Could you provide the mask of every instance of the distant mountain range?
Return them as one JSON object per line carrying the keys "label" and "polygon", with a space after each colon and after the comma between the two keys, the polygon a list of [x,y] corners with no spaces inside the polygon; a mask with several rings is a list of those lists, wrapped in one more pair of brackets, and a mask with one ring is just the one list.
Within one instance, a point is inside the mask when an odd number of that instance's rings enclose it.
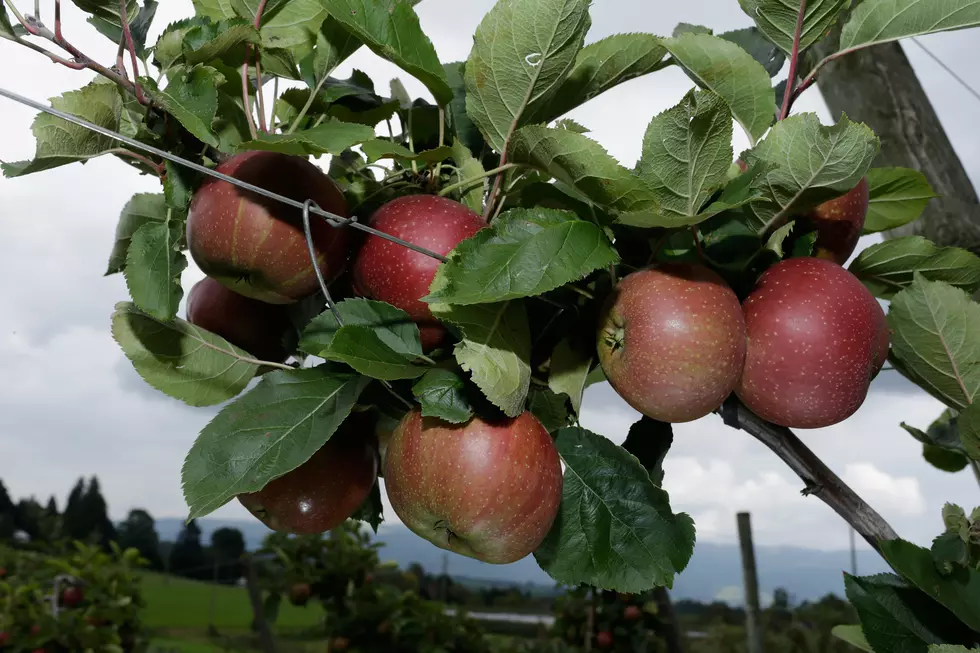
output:
{"label": "distant mountain range", "polygon": [[[403,568],[417,561],[428,571],[438,573],[446,563],[450,576],[467,579],[467,584],[510,585],[533,588],[539,591],[553,591],[555,582],[542,571],[531,556],[511,565],[490,565],[439,549],[413,534],[401,524],[383,524],[375,538],[385,546],[379,552],[383,561],[393,561]],[[831,593],[843,596],[844,589],[842,572],[850,569],[850,551],[821,551],[802,548],[757,546],[756,552],[760,589],[764,603],[768,601],[774,590],[781,587],[787,590],[794,601],[815,600]],[[689,565],[676,579],[672,593],[675,600],[690,599],[703,602],[721,600],[736,605],[742,603],[742,584],[740,554],[738,546],[699,542]],[[249,549],[258,548],[269,531],[260,522],[198,519],[204,542],[220,527],[236,528],[242,531]],[[888,566],[872,551],[858,551],[857,556],[857,571],[863,575],[885,572]],[[162,541],[175,540],[184,522],[176,518],[163,518],[156,521],[156,527]]]}

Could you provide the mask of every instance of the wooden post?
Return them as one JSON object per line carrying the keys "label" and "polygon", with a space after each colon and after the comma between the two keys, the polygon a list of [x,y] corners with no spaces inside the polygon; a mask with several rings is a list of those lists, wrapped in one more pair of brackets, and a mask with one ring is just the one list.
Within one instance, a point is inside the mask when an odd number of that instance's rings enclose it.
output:
{"label": "wooden post", "polygon": [[763,635],[761,627],[759,593],[757,571],[751,529],[750,514],[746,512],[737,513],[737,523],[741,554],[745,595],[745,603],[747,646],[748,653],[763,653]]}
{"label": "wooden post", "polygon": [[264,616],[262,598],[251,554],[245,554],[244,559],[246,574],[247,590],[253,611],[254,626],[258,633],[260,646],[264,653],[276,653],[275,642],[268,624]]}
{"label": "wooden post", "polygon": [[667,653],[683,653],[683,647],[679,624],[677,622],[670,597],[666,588],[661,586],[654,589],[654,597],[657,605],[658,613],[658,617],[664,628],[663,634],[667,650]]}

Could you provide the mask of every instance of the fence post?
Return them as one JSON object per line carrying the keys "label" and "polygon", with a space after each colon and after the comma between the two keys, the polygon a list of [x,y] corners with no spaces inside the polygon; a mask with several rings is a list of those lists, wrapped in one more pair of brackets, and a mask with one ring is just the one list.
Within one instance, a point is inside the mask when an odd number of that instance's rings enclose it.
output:
{"label": "fence post", "polygon": [[748,653],[763,653],[763,635],[761,626],[758,581],[756,563],[752,538],[750,516],[748,512],[737,513],[737,522],[743,572],[743,580],[745,595],[745,602],[747,645]]}
{"label": "fence post", "polygon": [[253,608],[254,626],[258,632],[260,646],[264,653],[276,653],[275,643],[269,626],[264,615],[262,598],[252,557],[250,554],[245,554],[244,559],[248,595]]}

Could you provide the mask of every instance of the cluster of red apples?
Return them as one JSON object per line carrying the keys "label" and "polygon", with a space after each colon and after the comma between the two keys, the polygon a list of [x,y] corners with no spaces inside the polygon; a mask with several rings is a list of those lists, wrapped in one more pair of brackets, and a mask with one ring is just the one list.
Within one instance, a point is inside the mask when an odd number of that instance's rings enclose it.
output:
{"label": "cluster of red apples", "polygon": [[[733,391],[758,415],[783,426],[810,428],[838,423],[858,409],[887,354],[888,340],[883,311],[862,284],[839,265],[854,251],[868,205],[866,182],[850,194],[820,207],[808,217],[818,229],[817,258],[791,258],[770,268],[744,303],[710,268],[694,265],[666,264],[639,271],[624,278],[607,304],[598,335],[599,360],[610,383],[628,403],[651,418],[669,422],[691,421],[716,410]],[[393,510],[412,531],[439,546],[490,563],[509,563],[524,557],[540,546],[556,517],[562,493],[562,470],[555,444],[541,422],[528,411],[515,418],[492,421],[478,417],[458,426],[423,416],[417,407],[406,415],[392,433],[378,437],[369,413],[354,413],[309,461],[254,493],[239,495],[239,502],[272,529],[296,533],[320,533],[338,526],[361,506],[382,474]],[[287,305],[313,295],[319,288],[298,211],[220,180],[209,179],[194,196],[186,228],[190,255],[208,277],[190,290],[187,321],[221,336],[261,360],[283,362],[288,356],[283,337],[291,327]],[[447,333],[423,301],[440,262],[373,234],[357,240],[349,227],[335,227],[317,218],[311,225],[317,264],[328,283],[344,278],[353,295],[383,301],[405,311],[418,324],[424,351],[443,347]],[[412,195],[386,203],[369,219],[372,227],[444,256],[486,225],[484,219],[458,203],[432,195]],[[322,209],[347,218],[345,197],[334,182],[306,159],[268,152],[249,152],[224,161],[218,171],[299,201],[311,199]]]}
{"label": "cluster of red apples", "polygon": [[[381,447],[370,416],[354,412],[312,459],[254,493],[239,495],[239,502],[272,529],[296,533],[321,533],[347,520],[366,501],[380,472],[386,480],[386,491],[396,513],[411,529],[437,545],[487,562],[506,563],[523,558],[540,545],[556,516],[561,496],[562,476],[558,453],[546,428],[530,413],[495,422],[474,418],[460,426],[425,417],[417,409],[409,412]],[[192,288],[187,299],[187,321],[222,337],[262,361],[283,362],[289,356],[283,342],[290,325],[288,305],[313,295],[319,288],[298,210],[211,177],[195,194],[187,221],[187,243],[193,259],[207,277]],[[447,332],[420,298],[427,294],[440,261],[372,234],[357,243],[350,229],[315,219],[310,225],[318,267],[328,283],[348,278],[334,287],[350,287],[354,295],[386,302],[406,312],[419,326],[423,349],[430,352],[443,344]],[[483,218],[456,202],[430,195],[401,196],[379,208],[369,220],[372,227],[444,256],[487,224]],[[301,202],[311,198],[321,209],[348,218],[346,199],[333,181],[305,158],[267,152],[250,152],[227,159],[217,171]],[[506,511],[499,510],[500,501],[512,496],[517,504]],[[462,476],[474,480],[464,488],[454,480]]]}
{"label": "cluster of red apples", "polygon": [[743,302],[718,274],[702,265],[668,264],[635,272],[623,279],[608,302],[599,335],[598,348],[601,365],[611,385],[633,408],[654,419],[674,423],[696,420],[716,410],[732,392],[757,415],[779,426],[820,429],[847,420],[864,402],[871,382],[887,359],[890,340],[883,308],[858,279],[841,266],[853,253],[863,228],[869,202],[868,183],[863,179],[852,191],[798,218],[817,230],[816,257],[788,258],[766,270]]}

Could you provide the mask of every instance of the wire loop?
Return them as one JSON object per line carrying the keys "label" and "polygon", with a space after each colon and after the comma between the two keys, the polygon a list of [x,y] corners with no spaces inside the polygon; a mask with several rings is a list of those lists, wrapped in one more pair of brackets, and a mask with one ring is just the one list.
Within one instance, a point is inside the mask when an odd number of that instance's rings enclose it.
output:
{"label": "wire loop", "polygon": [[[307,199],[303,205],[303,215],[302,217],[305,235],[311,262],[322,292],[324,296],[327,306],[333,314],[337,321],[339,326],[343,326],[343,321],[334,301],[333,300],[324,277],[317,260],[317,256],[315,246],[313,241],[310,220],[310,213],[312,208],[320,209],[312,199]],[[333,227],[340,227],[353,222],[357,218],[348,218],[345,220],[342,218],[340,224],[335,224],[328,218],[328,222]]]}

